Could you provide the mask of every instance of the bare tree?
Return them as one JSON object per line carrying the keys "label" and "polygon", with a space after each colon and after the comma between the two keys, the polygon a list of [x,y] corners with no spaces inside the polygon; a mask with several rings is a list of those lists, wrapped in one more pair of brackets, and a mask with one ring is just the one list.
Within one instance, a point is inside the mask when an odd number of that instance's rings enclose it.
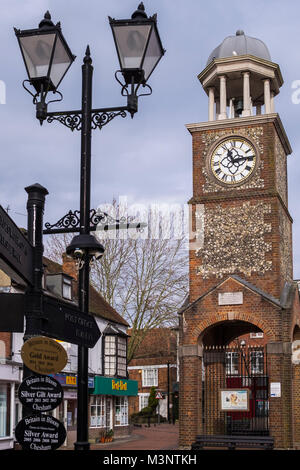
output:
{"label": "bare tree", "polygon": [[[113,235],[108,232],[97,232],[98,237],[105,248],[105,253],[101,260],[93,265],[91,273],[91,281],[93,285],[108,302],[127,320],[131,327],[131,336],[128,347],[128,361],[132,359],[136,350],[149,330],[153,328],[172,326],[177,322],[177,312],[187,294],[188,286],[188,263],[186,238],[183,233],[179,236],[174,237],[174,222],[177,217],[172,216],[165,218],[160,214],[154,215],[150,213],[148,217],[148,227],[146,233],[142,234],[135,232],[128,233],[126,237],[117,232]],[[55,261],[60,262],[67,243],[73,237],[52,235],[48,240],[44,254]],[[182,223],[182,215],[178,220]]]}
{"label": "bare tree", "polygon": [[44,252],[45,256],[54,261],[58,263],[62,263],[62,254],[66,252],[66,247],[70,244],[74,234],[69,233],[65,234],[60,234],[48,235],[45,239],[46,241],[44,245]]}
{"label": "bare tree", "polygon": [[187,260],[182,240],[136,240],[133,253],[127,267],[129,274],[124,281],[124,287],[121,292],[120,299],[123,310],[122,313],[132,326],[128,352],[128,360],[132,358],[136,349],[150,329],[155,328],[174,325],[177,321],[177,312],[185,297],[187,292],[188,283],[186,267]]}

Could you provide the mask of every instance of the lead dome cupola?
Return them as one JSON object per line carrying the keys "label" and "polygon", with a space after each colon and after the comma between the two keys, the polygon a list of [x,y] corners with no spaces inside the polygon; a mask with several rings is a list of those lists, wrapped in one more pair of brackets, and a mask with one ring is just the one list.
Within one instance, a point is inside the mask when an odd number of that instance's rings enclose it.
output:
{"label": "lead dome cupola", "polygon": [[257,114],[275,114],[274,99],[283,83],[282,76],[278,64],[272,62],[268,48],[261,40],[245,35],[244,31],[238,30],[235,35],[226,37],[219,46],[215,48],[209,56],[205,69],[197,76],[209,98],[208,109],[208,121],[223,119],[248,118]]}
{"label": "lead dome cupola", "polygon": [[255,38],[245,35],[244,30],[238,30],[235,36],[229,36],[224,39],[212,52],[208,58],[207,65],[215,59],[235,56],[244,55],[250,55],[255,56],[259,58],[271,61],[271,57],[268,49],[264,42],[259,39]]}

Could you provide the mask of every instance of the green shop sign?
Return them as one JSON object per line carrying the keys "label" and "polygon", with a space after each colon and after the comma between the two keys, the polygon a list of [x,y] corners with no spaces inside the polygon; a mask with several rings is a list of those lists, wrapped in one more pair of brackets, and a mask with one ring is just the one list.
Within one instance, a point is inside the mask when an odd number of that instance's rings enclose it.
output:
{"label": "green shop sign", "polygon": [[134,380],[130,380],[114,378],[95,376],[94,390],[91,393],[94,395],[106,395],[129,396],[138,396],[138,382]]}

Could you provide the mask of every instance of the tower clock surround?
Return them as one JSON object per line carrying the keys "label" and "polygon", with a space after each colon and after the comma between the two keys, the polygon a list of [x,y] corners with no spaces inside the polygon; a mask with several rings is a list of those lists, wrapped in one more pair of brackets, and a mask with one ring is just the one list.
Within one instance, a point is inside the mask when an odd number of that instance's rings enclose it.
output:
{"label": "tower clock surround", "polygon": [[222,137],[212,145],[208,152],[208,157],[206,162],[207,166],[208,174],[219,184],[226,187],[230,186],[233,187],[240,186],[250,179],[255,173],[260,161],[259,155],[260,153],[254,141],[251,140],[239,134],[230,134],[225,137]]}

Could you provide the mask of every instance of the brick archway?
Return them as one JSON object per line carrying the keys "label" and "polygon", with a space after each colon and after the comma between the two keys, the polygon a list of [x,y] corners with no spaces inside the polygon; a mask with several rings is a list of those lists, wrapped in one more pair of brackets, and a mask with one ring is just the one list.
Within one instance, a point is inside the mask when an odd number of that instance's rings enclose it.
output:
{"label": "brick archway", "polygon": [[[218,403],[220,391],[226,384],[226,361],[224,357],[228,352],[227,347],[234,339],[252,332],[263,332],[267,338],[267,342],[275,342],[275,337],[273,331],[263,319],[242,312],[231,315],[217,311],[212,317],[196,322],[191,330],[185,332],[185,342],[190,346],[183,346],[181,362],[181,394],[184,398],[185,404],[184,409],[181,413],[180,437],[182,444],[193,441],[190,435],[202,434],[206,432],[213,433],[223,433],[228,432],[228,420],[224,420],[217,407],[212,409],[213,404]],[[248,420],[252,432],[257,432],[256,425],[261,419],[251,414],[251,420]],[[245,377],[245,383],[251,382],[255,389],[262,388],[256,378]],[[207,357],[207,348],[211,346],[219,347],[215,350],[216,360]],[[210,377],[211,385],[207,388],[203,378],[204,367],[206,371],[206,377]],[[268,386],[268,377],[264,374],[263,392],[267,394]],[[269,432],[265,425],[268,421],[267,415],[263,417],[264,428],[257,431]],[[233,377],[231,386],[235,385],[241,389],[241,384]],[[252,411],[253,413],[255,399],[254,390],[252,390]],[[267,355],[263,352],[264,362],[264,370],[266,370]],[[209,387],[213,387],[212,391],[207,394]],[[250,359],[251,350],[247,351]],[[243,381],[243,375],[238,380]],[[208,420],[213,419],[213,424]],[[210,423],[206,429],[206,423]],[[201,317],[198,312],[197,318]],[[238,351],[234,351],[235,356]],[[260,375],[258,380],[262,380]],[[184,422],[187,417],[187,423]]]}
{"label": "brick archway", "polygon": [[[248,314],[243,313],[235,314],[233,319],[228,319],[228,314],[215,315],[219,318],[217,322],[215,318],[211,319],[211,318],[199,323],[191,332],[189,336],[190,336],[191,343],[196,344],[203,345],[203,339],[208,332],[212,329],[219,326],[224,324],[229,325],[231,330],[234,321],[237,327],[235,329],[236,334],[235,338],[239,336],[238,331],[238,323],[243,324],[244,328],[241,328],[241,334],[244,334],[248,332],[262,331],[268,338],[269,341],[275,341],[274,335],[267,324],[259,318],[251,317],[250,319]],[[246,332],[246,324],[250,328]]]}

